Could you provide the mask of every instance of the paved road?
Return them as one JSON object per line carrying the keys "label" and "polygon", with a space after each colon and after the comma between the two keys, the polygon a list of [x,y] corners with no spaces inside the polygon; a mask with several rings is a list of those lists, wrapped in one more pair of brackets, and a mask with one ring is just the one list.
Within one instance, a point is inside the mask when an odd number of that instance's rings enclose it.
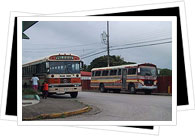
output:
{"label": "paved road", "polygon": [[[77,121],[168,121],[172,120],[172,104],[171,106],[172,97],[170,96],[145,95],[124,94],[106,93],[92,92],[80,92],[77,99],[79,101],[92,106],[93,110],[87,113],[80,115],[65,118],[51,119],[54,120],[58,120]],[[62,96],[65,97],[69,97],[67,96]]]}

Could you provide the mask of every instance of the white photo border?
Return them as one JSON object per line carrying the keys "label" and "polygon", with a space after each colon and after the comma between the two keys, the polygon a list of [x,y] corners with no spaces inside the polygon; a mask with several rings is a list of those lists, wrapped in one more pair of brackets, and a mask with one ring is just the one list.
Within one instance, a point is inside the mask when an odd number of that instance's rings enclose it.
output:
{"label": "white photo border", "polygon": [[190,59],[189,50],[188,39],[187,34],[186,19],[184,1],[179,1],[181,2],[158,3],[152,4],[154,3],[149,3],[146,5],[135,5],[123,7],[118,7],[102,9],[98,9],[85,11],[77,11],[61,13],[51,14],[47,14],[33,13],[14,11],[10,13],[9,28],[8,34],[8,38],[6,54],[6,59],[4,76],[3,88],[1,106],[1,119],[10,120],[17,120],[17,116],[7,115],[5,113],[6,109],[7,97],[7,93],[9,76],[10,64],[11,56],[11,52],[13,36],[14,19],[15,17],[24,16],[38,16],[42,15],[47,16],[51,15],[56,16],[84,16],[89,15],[104,14],[122,12],[126,12],[146,10],[157,9],[161,8],[178,7],[180,8],[181,23],[182,33],[182,41],[185,37],[185,42],[183,42],[183,49],[185,49],[185,56],[184,54],[185,62],[185,66],[187,73],[186,75],[188,80],[187,81],[187,91],[188,95],[189,103],[188,105],[181,105],[177,106],[177,110],[179,111],[184,110],[194,109],[194,100],[193,87],[192,80]]}
{"label": "white photo border", "polygon": [[83,126],[75,126],[73,127],[80,128],[95,129],[109,131],[124,132],[134,133],[145,134],[158,135],[159,133],[159,126],[153,126],[153,129],[141,128],[137,127],[137,128],[129,126],[128,127],[120,126],[85,126],[87,127]]}
{"label": "white photo border", "polygon": [[127,126],[132,125],[136,126],[167,125],[176,125],[176,111],[177,103],[176,105],[177,99],[177,68],[176,70],[177,64],[177,57],[176,59],[177,53],[176,43],[177,35],[177,24],[176,17],[145,17],[146,16],[132,17],[96,17],[92,16],[84,17],[78,16],[80,17],[18,17],[18,29],[17,33],[18,51],[18,67],[18,75],[17,79],[18,83],[18,87],[17,90],[22,90],[22,37],[22,21],[171,21],[172,23],[172,121],[68,121],[70,122],[62,121],[46,121],[46,123],[43,121],[22,121],[22,91],[17,91],[18,97],[18,113],[18,125],[65,125],[74,126],[83,125],[87,126],[91,125],[100,126],[102,125],[107,126],[107,125],[112,126],[120,125]]}
{"label": "white photo border", "polygon": [[5,63],[4,75],[3,78],[4,76],[3,89],[2,93],[1,108],[1,119],[6,120],[17,120],[17,116],[7,115],[6,114],[7,99],[8,95],[9,76],[10,72],[11,60],[12,49],[13,37],[15,21],[15,17],[19,16],[23,16],[38,15],[38,14],[29,13],[15,12],[10,12],[9,26],[8,35],[7,46],[6,50]]}

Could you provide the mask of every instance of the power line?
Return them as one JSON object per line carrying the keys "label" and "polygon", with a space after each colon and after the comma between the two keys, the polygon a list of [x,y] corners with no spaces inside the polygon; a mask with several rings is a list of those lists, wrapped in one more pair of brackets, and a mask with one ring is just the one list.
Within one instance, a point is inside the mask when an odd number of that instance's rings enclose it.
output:
{"label": "power line", "polygon": [[[153,33],[155,32],[150,32],[149,35],[147,31],[147,33],[143,33],[135,34],[132,36],[134,37],[133,40],[136,41],[144,40],[149,39],[154,39],[156,37],[171,37],[171,33],[167,32],[159,32],[161,33],[157,32]],[[117,41],[112,41],[115,42]]]}
{"label": "power line", "polygon": [[168,42],[157,43],[145,45],[139,45],[131,47],[124,47],[112,49],[110,50],[115,50],[126,49],[131,48],[142,47],[151,46],[164,44],[173,42],[171,41],[166,41]]}
{"label": "power line", "polygon": [[[168,41],[166,42],[157,43],[142,45],[140,45],[128,47],[123,47],[112,49],[109,50],[119,50],[133,48],[137,48],[151,46],[159,45],[163,44],[170,43],[173,41]],[[81,58],[82,59],[84,59],[95,55],[108,51],[106,50],[102,51],[86,56]]]}
{"label": "power line", "polygon": [[[172,39],[170,38],[163,38],[161,39],[151,40],[139,42],[130,43],[122,45],[117,45],[109,47],[111,48],[119,46],[127,46],[131,45],[144,43],[153,42],[165,40]],[[95,52],[90,52],[92,53],[86,53],[86,55],[81,55],[84,56],[84,57],[89,55],[90,54]],[[97,51],[96,49],[95,51]]]}
{"label": "power line", "polygon": [[[142,41],[142,42],[134,42],[134,43],[128,43],[128,44],[124,44],[124,45],[122,45],[122,46],[129,46],[129,45],[140,44],[140,43],[156,42],[157,41],[167,40],[172,38],[162,38],[162,39],[156,39],[156,40],[148,40],[148,41]],[[86,53],[80,56],[85,56],[95,52],[94,51],[97,51],[96,49],[91,52]],[[110,48],[117,47],[117,46],[121,46],[121,45],[110,46]],[[105,49],[106,47],[105,48],[102,48],[102,49]],[[112,43],[113,44],[113,43]],[[100,48],[101,49],[101,48]]]}
{"label": "power line", "polygon": [[[84,49],[87,50],[93,50],[84,54],[80,55],[82,58],[86,58],[86,57],[91,55],[89,55],[90,53],[93,57],[93,54],[97,55],[96,54],[105,52],[105,51],[107,51],[102,49],[106,49],[106,47],[101,48],[103,47],[95,49],[94,48],[88,49]],[[165,40],[170,39],[172,38],[163,38],[161,39],[151,40],[140,42],[129,43],[122,45],[117,45],[109,47],[112,48],[109,50],[118,50],[116,49],[111,49],[118,46],[127,46],[131,45],[144,43],[153,42]],[[33,51],[29,49],[29,50],[22,49],[26,52],[31,52]],[[81,50],[70,50],[67,52],[78,51],[83,51]],[[99,50],[104,50],[102,51],[100,51],[96,53],[94,53],[94,51],[98,51]],[[90,44],[86,44],[84,45],[88,45]],[[35,51],[38,53],[41,53],[39,52]],[[51,48],[46,48],[49,49]],[[39,50],[41,49],[36,49]]]}
{"label": "power line", "polygon": [[[123,46],[130,45],[138,44],[143,43],[153,42],[166,40],[171,39],[173,38],[163,38],[161,39],[151,40],[139,42],[129,43],[123,45]],[[122,45],[114,45],[116,46],[112,46],[109,48],[120,46]]]}
{"label": "power line", "polygon": [[97,51],[98,50],[106,49],[108,47],[104,47],[102,48],[94,49],[94,50],[81,55],[81,56],[85,56],[93,53]]}

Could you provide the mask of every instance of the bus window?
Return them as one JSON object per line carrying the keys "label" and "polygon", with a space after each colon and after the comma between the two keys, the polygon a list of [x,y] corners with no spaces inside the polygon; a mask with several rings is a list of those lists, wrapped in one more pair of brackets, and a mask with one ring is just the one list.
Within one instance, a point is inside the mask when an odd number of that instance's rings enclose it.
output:
{"label": "bus window", "polygon": [[36,66],[32,65],[32,74],[35,74],[35,67]]}
{"label": "bus window", "polygon": [[110,73],[110,75],[116,75],[117,71],[118,70],[111,70]]}
{"label": "bus window", "polygon": [[95,72],[93,71],[92,71],[92,75],[93,77]]}
{"label": "bus window", "polygon": [[74,63],[76,64],[72,64],[72,70],[70,70],[74,73],[75,73],[80,70],[80,68],[79,63]]}
{"label": "bus window", "polygon": [[104,70],[102,74],[102,76],[108,76],[108,70]]}
{"label": "bus window", "polygon": [[78,63],[74,64],[76,65],[75,70],[75,72],[80,70],[80,64]]}
{"label": "bus window", "polygon": [[121,69],[118,69],[118,75],[121,75]]}
{"label": "bus window", "polygon": [[28,65],[27,69],[29,70],[27,71],[29,75],[30,73],[30,67]]}
{"label": "bus window", "polygon": [[136,74],[136,68],[129,68],[128,71],[128,75],[131,75]]}
{"label": "bus window", "polygon": [[101,71],[96,71],[95,74],[95,76],[100,76],[101,75]]}
{"label": "bus window", "polygon": [[80,71],[80,66],[79,62],[62,62],[58,61],[60,62],[50,62],[49,64],[51,69],[50,70],[50,74],[64,74],[79,73]]}
{"label": "bus window", "polygon": [[24,75],[24,66],[22,69],[22,75]]}
{"label": "bus window", "polygon": [[24,75],[24,68],[22,68],[22,75]]}

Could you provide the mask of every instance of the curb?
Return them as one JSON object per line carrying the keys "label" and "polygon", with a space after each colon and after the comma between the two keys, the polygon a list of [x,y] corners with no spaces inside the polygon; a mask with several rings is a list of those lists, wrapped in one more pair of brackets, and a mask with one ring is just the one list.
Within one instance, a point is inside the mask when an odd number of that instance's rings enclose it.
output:
{"label": "curb", "polygon": [[172,96],[172,94],[164,93],[150,93],[153,95],[166,96]]}
{"label": "curb", "polygon": [[27,100],[33,100],[34,99],[40,101],[40,97],[37,95],[24,95],[23,94],[22,99]]}
{"label": "curb", "polygon": [[39,104],[40,101],[38,100],[23,100],[22,103],[22,107],[30,106],[34,105]]}
{"label": "curb", "polygon": [[92,108],[89,106],[87,106],[83,108],[78,110],[67,112],[58,113],[44,114],[39,115],[34,117],[28,118],[24,118],[21,120],[25,121],[34,120],[49,119],[58,118],[62,117],[62,118],[71,116],[81,114],[87,112],[89,112]]}

